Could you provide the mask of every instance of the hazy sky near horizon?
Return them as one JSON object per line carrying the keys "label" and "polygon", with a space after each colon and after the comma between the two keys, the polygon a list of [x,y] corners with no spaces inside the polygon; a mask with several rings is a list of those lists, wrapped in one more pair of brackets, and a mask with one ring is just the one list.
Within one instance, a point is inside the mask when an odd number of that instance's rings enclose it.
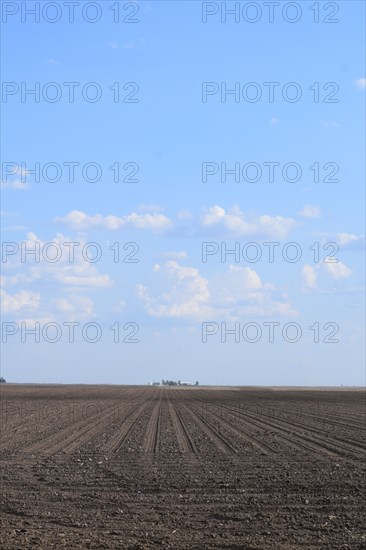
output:
{"label": "hazy sky near horizon", "polygon": [[2,152],[2,375],[11,382],[141,383],[168,378],[209,384],[308,385],[360,385],[364,383],[364,286],[365,12],[364,2],[243,2],[155,1],[123,2],[105,0],[101,2],[75,2],[72,10],[68,2],[2,2],[3,83],[1,104],[5,137]]}

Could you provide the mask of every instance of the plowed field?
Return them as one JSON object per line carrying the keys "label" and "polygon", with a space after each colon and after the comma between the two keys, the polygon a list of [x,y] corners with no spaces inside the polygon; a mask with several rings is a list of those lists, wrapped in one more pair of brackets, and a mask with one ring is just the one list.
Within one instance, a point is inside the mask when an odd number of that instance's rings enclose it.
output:
{"label": "plowed field", "polygon": [[230,549],[288,550],[293,549],[362,549],[366,548],[365,485],[365,394],[361,391],[234,388],[173,388],[117,386],[59,386],[5,385],[1,389],[1,516],[0,547],[4,549],[24,548],[167,549],[181,550]]}

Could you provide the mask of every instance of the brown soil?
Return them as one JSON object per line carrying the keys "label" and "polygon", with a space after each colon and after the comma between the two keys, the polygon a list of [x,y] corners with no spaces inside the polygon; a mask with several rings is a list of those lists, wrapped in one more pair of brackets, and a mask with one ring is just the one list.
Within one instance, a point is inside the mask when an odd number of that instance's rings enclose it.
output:
{"label": "brown soil", "polygon": [[4,549],[24,548],[167,549],[182,550],[231,549],[235,550],[360,549],[366,547],[365,523],[365,401],[363,392],[353,391],[240,388],[172,388],[108,386],[57,386],[7,385],[1,388],[2,435],[0,442],[1,484],[1,516],[0,547]]}

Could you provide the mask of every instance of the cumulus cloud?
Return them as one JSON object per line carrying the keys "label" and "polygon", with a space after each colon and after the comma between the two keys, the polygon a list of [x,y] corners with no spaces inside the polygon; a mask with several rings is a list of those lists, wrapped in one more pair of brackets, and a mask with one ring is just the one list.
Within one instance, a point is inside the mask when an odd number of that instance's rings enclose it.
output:
{"label": "cumulus cloud", "polygon": [[301,217],[310,218],[316,218],[321,216],[321,213],[320,208],[314,205],[313,205],[308,204],[304,205],[303,210],[299,213]]}
{"label": "cumulus cloud", "polygon": [[33,279],[31,277],[24,273],[18,273],[14,275],[2,275],[0,278],[0,285],[1,287],[19,285],[19,284],[23,285],[26,284],[31,283]]}
{"label": "cumulus cloud", "polygon": [[202,219],[201,224],[203,228],[211,228],[215,227],[232,235],[239,236],[262,235],[269,236],[281,239],[285,238],[291,230],[295,227],[296,223],[293,218],[287,218],[278,215],[272,216],[266,214],[255,217],[247,218],[237,205],[227,212],[220,206],[216,205],[207,209]]}
{"label": "cumulus cloud", "polygon": [[267,317],[270,315],[284,315],[290,317],[296,316],[297,312],[291,305],[286,294],[281,292],[272,284],[268,282],[263,282],[257,272],[252,268],[233,265],[229,265],[227,270],[223,274],[214,275],[210,281],[209,288],[213,298],[212,303],[216,317],[223,319],[239,320],[246,316],[261,317]]}
{"label": "cumulus cloud", "polygon": [[66,315],[68,320],[72,321],[91,318],[95,316],[94,310],[94,306],[92,301],[89,297],[75,294],[72,294],[67,297],[58,298],[53,301],[54,305],[57,311],[62,314]]}
{"label": "cumulus cloud", "polygon": [[354,249],[361,249],[363,250],[365,242],[365,236],[362,234],[356,234],[348,232],[328,233],[326,232],[316,233],[320,240],[321,238],[321,242],[324,246],[327,243],[332,242],[336,243],[343,248]]}
{"label": "cumulus cloud", "polygon": [[328,273],[333,279],[338,280],[343,279],[348,277],[352,274],[352,270],[350,268],[340,261],[336,262],[338,263],[326,261],[330,258],[326,258],[325,263],[324,261],[324,266]]}
{"label": "cumulus cloud", "polygon": [[163,265],[155,264],[153,270],[156,275],[155,288],[153,292],[145,285],[141,284],[137,285],[137,296],[144,305],[148,314],[155,317],[172,317],[193,320],[217,319],[228,320],[239,319],[246,315],[258,316],[279,315],[293,316],[297,315],[285,295],[273,296],[277,292],[274,286],[268,283],[263,283],[256,271],[248,267],[230,265],[225,273],[214,276],[209,280],[201,275],[197,268],[180,266],[176,261],[169,261]]}
{"label": "cumulus cloud", "polygon": [[40,294],[37,292],[33,292],[25,290],[21,290],[12,295],[7,293],[4,289],[0,289],[1,301],[1,309],[2,313],[6,314],[11,313],[16,313],[20,312],[24,310],[30,310],[34,311],[38,309],[40,304]]}
{"label": "cumulus cloud", "polygon": [[8,163],[8,169],[11,170],[11,173],[4,174],[1,179],[1,189],[24,190],[29,188],[28,182],[26,180],[28,173],[26,169],[21,166],[14,163]]}
{"label": "cumulus cloud", "polygon": [[96,287],[109,287],[113,284],[108,274],[98,274],[94,267],[78,266],[74,266],[55,273],[54,280],[66,285]]}
{"label": "cumulus cloud", "polygon": [[214,293],[216,301],[225,304],[238,304],[238,302],[250,300],[261,301],[262,295],[263,284],[255,269],[233,265],[229,265],[228,270],[224,273],[213,278],[211,285],[214,289]]}
{"label": "cumulus cloud", "polygon": [[[5,265],[9,269],[21,269],[22,273],[4,276],[4,284],[31,283],[37,281],[53,281],[67,285],[83,287],[112,287],[113,282],[108,274],[100,274],[95,265],[89,261],[87,256],[83,253],[86,242],[81,239],[69,238],[59,233],[51,240],[46,242],[39,238],[34,233],[28,232],[25,240],[18,244],[19,252],[13,256],[9,256],[8,261]],[[22,249],[31,253],[22,257]],[[59,258],[54,262],[49,260],[53,258]],[[30,251],[36,251],[36,255]]]}
{"label": "cumulus cloud", "polygon": [[347,233],[338,233],[336,236],[338,241],[340,245],[347,245],[353,242],[355,242],[359,240],[361,238],[353,234]]}
{"label": "cumulus cloud", "polygon": [[208,301],[210,296],[208,288],[208,281],[200,275],[198,269],[179,265],[175,260],[169,260],[163,267],[156,263],[153,269],[156,272],[161,272],[160,284],[165,288],[155,297],[151,296],[147,287],[141,284],[137,284],[137,293],[138,297],[144,304],[149,315],[157,317],[195,318],[201,315],[209,314],[211,310],[208,305]]}
{"label": "cumulus cloud", "polygon": [[122,300],[118,300],[115,306],[114,305],[114,310],[115,312],[120,313],[126,310],[128,304],[124,301]]}
{"label": "cumulus cloud", "polygon": [[312,266],[308,264],[305,264],[302,269],[302,275],[305,285],[305,287],[309,289],[313,289],[316,287],[317,279],[317,275],[315,267]]}
{"label": "cumulus cloud", "polygon": [[[334,263],[334,259],[330,257],[326,257],[324,261],[313,266],[308,264],[302,265],[301,274],[305,290],[313,290],[321,293],[334,292],[338,290],[334,288],[329,288],[329,279],[332,279],[336,281],[340,281],[349,277],[353,274],[352,269],[350,268],[340,261]],[[343,293],[345,290],[343,287],[342,289]]]}
{"label": "cumulus cloud", "polygon": [[[42,327],[47,324],[53,322],[57,322],[56,318],[52,315],[42,315],[42,314],[35,317],[24,317],[24,316],[17,318],[17,320],[18,324],[23,323],[25,323],[26,329],[29,330],[35,330],[38,323],[39,324],[41,328]],[[30,335],[30,341],[35,341],[35,337],[34,335]]]}
{"label": "cumulus cloud", "polygon": [[[162,234],[176,226],[178,233],[182,228],[178,221],[183,225],[185,235],[196,235],[200,232],[223,232],[229,236],[245,237],[254,235],[284,239],[297,223],[294,218],[277,215],[272,216],[267,214],[257,215],[247,215],[237,205],[227,210],[216,204],[205,209],[203,215],[196,219],[191,212],[183,210],[176,213],[176,225],[170,217],[156,211],[152,212],[133,213],[123,216],[95,214],[89,215],[79,210],[75,210],[62,217],[58,217],[53,221],[65,224],[74,229],[83,231],[94,228],[103,228],[109,230],[118,230],[122,228],[145,229]],[[308,216],[312,213],[308,210]],[[316,215],[314,209],[312,215]]]}
{"label": "cumulus cloud", "polygon": [[1,188],[4,189],[20,190],[24,190],[28,189],[29,186],[27,182],[23,182],[20,178],[14,178],[8,181],[2,181],[1,184]]}
{"label": "cumulus cloud", "polygon": [[121,217],[113,215],[104,216],[100,214],[88,215],[81,211],[74,210],[63,217],[57,217],[54,221],[65,224],[74,229],[80,230],[84,230],[92,228],[103,228],[111,230],[117,230],[123,227],[129,227],[139,229],[147,229],[158,232],[168,229],[172,224],[171,220],[163,214],[155,213],[149,213],[141,214],[133,213]]}

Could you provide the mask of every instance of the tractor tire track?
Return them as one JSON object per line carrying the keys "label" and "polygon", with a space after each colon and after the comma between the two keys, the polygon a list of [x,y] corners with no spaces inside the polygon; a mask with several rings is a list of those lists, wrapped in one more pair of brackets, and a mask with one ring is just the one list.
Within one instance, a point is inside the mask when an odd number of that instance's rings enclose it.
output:
{"label": "tractor tire track", "polygon": [[161,424],[162,398],[159,402],[155,404],[153,411],[147,426],[146,433],[146,437],[145,442],[143,448],[145,453],[152,453],[156,454],[159,449],[159,444]]}
{"label": "tractor tire track", "polygon": [[239,428],[228,421],[224,419],[214,412],[210,411],[209,414],[216,418],[219,422],[228,428],[235,433],[244,440],[252,444],[256,448],[260,450],[264,455],[274,455],[278,454],[276,450],[267,445],[266,445],[261,442],[255,437],[242,428]]}
{"label": "tractor tire track", "polygon": [[[273,417],[274,424],[272,423],[269,425],[275,426],[287,433],[294,435],[299,438],[312,444],[317,445],[335,454],[341,455],[348,452],[359,452],[365,449],[361,442],[355,445],[351,443],[339,443],[329,440],[325,442],[319,439],[323,436],[332,437],[331,435],[323,430],[312,428],[300,423],[282,420]],[[268,424],[268,420],[258,419],[259,420]],[[295,433],[289,426],[297,429]],[[305,435],[299,431],[309,434]],[[263,416],[268,416],[270,415],[265,415],[262,413]]]}
{"label": "tractor tire track", "polygon": [[237,454],[238,450],[232,443],[223,436],[199,413],[195,410],[189,410],[187,406],[183,405],[184,408],[188,413],[200,427],[202,430],[224,453],[229,454]]}
{"label": "tractor tire track", "polygon": [[181,414],[178,409],[176,400],[173,405],[170,401],[168,405],[171,418],[175,431],[180,449],[183,453],[191,453],[195,455],[198,453],[197,449],[190,434]]}
{"label": "tractor tire track", "polygon": [[137,423],[146,411],[146,405],[144,404],[135,409],[123,419],[122,425],[116,434],[112,438],[104,452],[113,454],[118,452],[126,439],[130,434]]}
{"label": "tractor tire track", "polygon": [[263,427],[278,434],[281,438],[291,443],[292,445],[297,446],[318,454],[325,454],[333,457],[336,456],[344,456],[345,454],[344,450],[336,447],[330,443],[319,442],[313,438],[296,433],[290,428],[281,425],[278,421],[272,423],[247,413],[240,413],[245,417],[250,419],[251,423],[259,427]]}
{"label": "tractor tire track", "polygon": [[45,456],[50,456],[61,450],[65,453],[69,453],[80,447],[85,443],[93,439],[110,423],[110,420],[114,415],[116,411],[108,409],[107,414],[103,415],[99,420],[96,420],[97,416],[84,420],[60,430],[48,437],[25,448],[22,452],[29,454],[33,454],[40,453]]}
{"label": "tractor tire track", "polygon": [[[356,448],[351,444],[338,444],[334,442],[324,442],[324,440],[319,441],[321,431],[309,427],[305,425],[293,422],[280,420],[272,417],[268,414],[262,413],[263,416],[267,416],[272,419],[272,423],[263,419],[243,411],[239,411],[239,415],[244,418],[249,418],[251,422],[260,427],[265,427],[277,432],[284,439],[292,444],[320,454],[327,454],[331,456],[348,456],[352,451],[354,454],[356,449],[360,454],[360,445],[362,449],[362,443],[358,443]],[[291,426],[306,432],[310,435],[304,435],[291,429],[287,426]],[[238,411],[227,405],[226,409],[238,414]]]}

